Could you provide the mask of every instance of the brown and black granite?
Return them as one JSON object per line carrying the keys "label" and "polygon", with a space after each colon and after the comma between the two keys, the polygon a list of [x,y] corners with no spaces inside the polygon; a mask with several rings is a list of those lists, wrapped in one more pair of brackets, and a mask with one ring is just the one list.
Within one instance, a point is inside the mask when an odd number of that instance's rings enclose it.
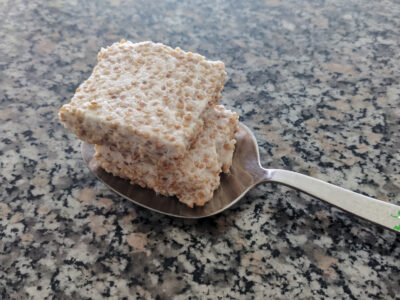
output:
{"label": "brown and black granite", "polygon": [[99,49],[123,38],[135,41],[151,40],[201,53],[211,59],[220,59],[226,63],[228,78],[222,102],[239,113],[243,122],[253,129],[259,141],[262,162],[265,166],[298,171],[386,201],[400,204],[400,3],[396,1],[254,1],[63,1],[17,1],[0,1],[0,299],[11,299],[205,299],[400,299],[400,235],[354,217],[308,196],[281,186],[266,183],[254,189],[235,207],[215,217],[194,221],[170,218],[143,209],[109,191],[86,168],[80,154],[80,141],[64,129],[56,115],[58,109],[71,98],[78,85],[90,75]]}

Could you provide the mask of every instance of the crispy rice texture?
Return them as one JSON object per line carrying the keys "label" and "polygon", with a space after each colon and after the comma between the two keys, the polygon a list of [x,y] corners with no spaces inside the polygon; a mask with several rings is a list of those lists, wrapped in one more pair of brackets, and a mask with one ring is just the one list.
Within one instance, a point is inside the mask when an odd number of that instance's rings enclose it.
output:
{"label": "crispy rice texture", "polygon": [[170,160],[168,164],[155,165],[149,160],[144,159],[139,153],[131,152],[120,152],[114,146],[100,145],[95,146],[96,151],[95,158],[102,168],[116,176],[129,179],[131,183],[154,189],[158,193],[168,196],[177,196],[180,201],[191,207],[195,205],[201,206],[211,199],[214,191],[220,185],[220,172],[228,172],[231,165],[235,144],[234,134],[238,125],[238,118],[237,114],[225,109],[221,106],[217,106],[207,114],[203,132],[181,159]]}
{"label": "crispy rice texture", "polygon": [[99,52],[98,62],[89,78],[78,88],[71,101],[60,109],[59,116],[64,125],[81,139],[89,143],[115,147],[120,151],[127,151],[150,154],[151,162],[156,163],[160,157],[167,158],[182,158],[186,151],[202,131],[206,111],[212,109],[220,99],[226,76],[223,63],[219,61],[208,61],[201,55],[183,51],[179,48],[173,49],[162,44],[150,42],[133,43],[122,40]]}
{"label": "crispy rice texture", "polygon": [[60,109],[59,116],[64,125],[82,140],[95,145],[96,152],[95,158],[105,170],[117,176],[129,179],[131,183],[154,189],[158,193],[169,196],[177,196],[179,200],[190,207],[203,205],[212,198],[214,190],[220,185],[220,173],[229,171],[235,146],[234,134],[238,125],[238,115],[215,104],[222,98],[221,94],[226,78],[224,64],[219,61],[210,61],[198,54],[183,51],[179,48],[173,49],[162,44],[150,42],[133,43],[123,40],[99,51],[98,62],[89,78],[79,86],[70,102]]}

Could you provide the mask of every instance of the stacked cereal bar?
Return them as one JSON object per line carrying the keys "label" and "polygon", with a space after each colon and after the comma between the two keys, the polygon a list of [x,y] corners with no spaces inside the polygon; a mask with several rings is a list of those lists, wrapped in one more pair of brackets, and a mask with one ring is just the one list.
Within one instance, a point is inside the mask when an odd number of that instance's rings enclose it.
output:
{"label": "stacked cereal bar", "polygon": [[128,178],[132,183],[151,188],[164,195],[175,195],[188,206],[202,205],[212,198],[213,191],[219,186],[219,173],[228,171],[231,164],[234,147],[234,133],[237,127],[237,115],[215,104],[220,100],[225,78],[224,63],[205,60],[202,56],[150,42],[136,43],[122,41],[102,50],[98,56],[98,63],[90,77],[79,87],[70,103],[63,106],[59,113],[62,123],[81,139],[96,146],[95,158],[105,170],[123,178]]}

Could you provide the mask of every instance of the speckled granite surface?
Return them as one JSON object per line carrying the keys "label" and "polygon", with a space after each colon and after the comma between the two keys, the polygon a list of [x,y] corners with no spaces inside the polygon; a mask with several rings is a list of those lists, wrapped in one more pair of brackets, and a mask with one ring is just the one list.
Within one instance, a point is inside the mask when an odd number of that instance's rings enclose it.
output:
{"label": "speckled granite surface", "polygon": [[174,219],[144,210],[110,192],[92,176],[80,157],[80,142],[63,128],[56,116],[57,109],[70,99],[75,89],[89,74],[96,61],[96,54],[100,47],[124,38],[134,41],[152,40],[198,52],[212,59],[222,59],[226,64],[229,78],[225,89],[223,103],[239,112],[243,122],[253,129],[258,139],[263,165],[299,171],[378,198],[400,204],[400,50],[400,3],[388,1],[266,1],[230,2],[218,1],[181,2],[174,0],[160,3],[113,1],[17,1],[0,2],[0,299],[97,299],[109,296],[113,298],[175,299],[259,299],[263,298],[284,299],[400,299],[400,239],[398,235],[351,216],[305,195],[281,186],[267,184],[256,187],[235,207],[216,217],[198,221]]}

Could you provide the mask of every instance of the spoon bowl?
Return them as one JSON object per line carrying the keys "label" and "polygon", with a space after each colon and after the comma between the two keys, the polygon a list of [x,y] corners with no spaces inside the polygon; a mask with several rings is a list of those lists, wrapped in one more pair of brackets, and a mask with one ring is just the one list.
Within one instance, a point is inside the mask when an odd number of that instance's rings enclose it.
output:
{"label": "spoon bowl", "polygon": [[123,197],[141,206],[160,213],[181,218],[203,218],[217,214],[229,208],[241,199],[251,188],[262,182],[273,182],[282,184],[295,188],[353,214],[400,233],[400,206],[371,198],[342,188],[305,175],[290,171],[277,169],[265,169],[261,166],[256,138],[248,127],[240,122],[236,137],[237,141],[230,173],[221,175],[221,183],[211,200],[201,207],[190,208],[180,202],[174,197],[167,197],[157,194],[153,190],[142,188],[137,185],[133,185],[127,180],[112,175],[101,168],[93,157],[95,152],[93,146],[84,142],[81,149],[83,158],[91,171],[109,188]]}
{"label": "spoon bowl", "polygon": [[154,211],[176,217],[187,218],[201,218],[211,216],[217,214],[231,206],[242,198],[248,191],[262,180],[265,171],[261,167],[259,160],[259,154],[256,139],[248,127],[241,123],[239,129],[236,135],[237,142],[230,173],[221,175],[221,183],[218,189],[214,193],[213,198],[203,206],[197,206],[190,208],[178,201],[176,197],[168,197],[156,194],[153,190],[130,184],[129,180],[123,179],[106,172],[101,168],[93,157],[95,153],[94,147],[84,142],[82,144],[82,155],[85,162],[93,173],[109,188],[123,197],[139,205]]}

